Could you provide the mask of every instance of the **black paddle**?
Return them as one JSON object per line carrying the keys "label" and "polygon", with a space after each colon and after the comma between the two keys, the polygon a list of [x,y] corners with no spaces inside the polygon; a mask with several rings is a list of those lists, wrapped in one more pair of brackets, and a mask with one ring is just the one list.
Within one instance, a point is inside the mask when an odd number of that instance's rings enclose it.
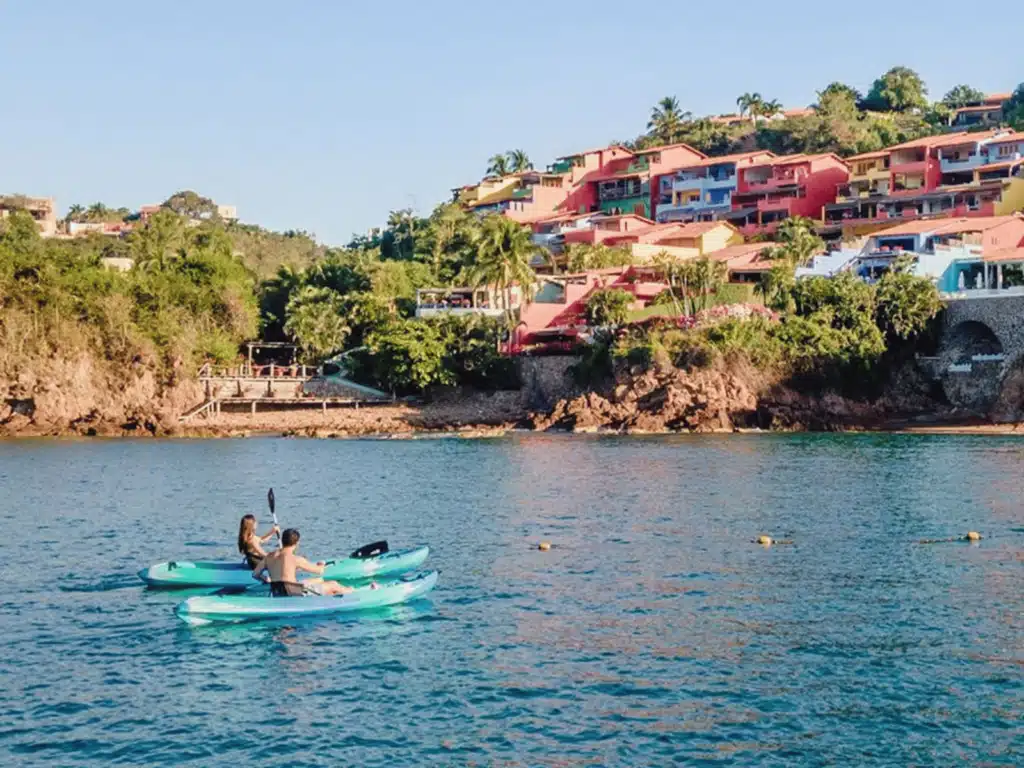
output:
{"label": "black paddle", "polygon": [[281,546],[282,541],[281,536],[280,528],[276,514],[274,490],[271,487],[268,492],[268,503],[274,525],[278,529],[277,534],[278,545]]}

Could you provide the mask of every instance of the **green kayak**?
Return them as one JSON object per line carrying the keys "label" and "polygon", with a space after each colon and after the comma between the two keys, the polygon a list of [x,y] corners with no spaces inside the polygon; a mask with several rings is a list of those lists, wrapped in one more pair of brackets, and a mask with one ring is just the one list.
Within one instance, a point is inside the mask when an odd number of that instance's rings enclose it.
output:
{"label": "green kayak", "polygon": [[[243,562],[191,561],[173,561],[154,565],[138,572],[139,577],[150,587],[199,588],[248,588],[254,584],[252,573]],[[323,579],[347,582],[398,575],[417,569],[426,559],[429,553],[427,545],[402,551],[389,551],[376,556],[364,557],[351,556],[346,558],[327,561]]]}
{"label": "green kayak", "polygon": [[238,622],[268,619],[311,617],[373,609],[407,602],[427,594],[436,584],[439,572],[431,571],[389,582],[359,588],[349,594],[338,596],[315,596],[271,597],[266,588],[259,587],[237,595],[212,595],[191,597],[178,605],[175,610],[179,618],[191,625],[202,625],[225,622]]}

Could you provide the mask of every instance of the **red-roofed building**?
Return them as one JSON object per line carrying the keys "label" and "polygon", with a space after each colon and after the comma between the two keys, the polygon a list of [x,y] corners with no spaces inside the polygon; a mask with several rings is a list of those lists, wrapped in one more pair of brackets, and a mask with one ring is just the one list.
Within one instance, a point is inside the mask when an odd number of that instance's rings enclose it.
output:
{"label": "red-roofed building", "polygon": [[1012,93],[999,93],[989,95],[980,101],[953,110],[950,116],[950,126],[964,129],[982,126],[996,126],[1002,121],[1004,105],[1011,97]]}
{"label": "red-roofed building", "polygon": [[984,216],[1005,215],[1024,207],[1024,180],[1021,176],[1024,165],[1017,150],[1024,149],[1024,139],[1019,144],[1006,129],[926,137],[878,152],[855,156],[846,161],[854,168],[849,183],[838,186],[836,202],[826,205],[823,214],[823,233],[843,231],[849,236],[868,234],[893,220],[954,216]]}
{"label": "red-roofed building", "polygon": [[837,187],[849,179],[849,166],[835,154],[804,155],[768,158],[737,169],[737,187],[732,196],[732,209],[725,217],[747,234],[773,229],[781,221],[791,216],[801,216],[815,219],[820,217],[825,204],[834,201]]}
{"label": "red-roofed building", "polygon": [[653,179],[685,166],[705,159],[705,155],[685,144],[674,144],[661,146],[635,152],[631,156],[616,159],[607,164],[599,171],[584,178],[582,182],[591,188],[586,197],[595,210],[602,210],[613,214],[632,213],[649,218],[655,207],[656,186],[651,183]]}

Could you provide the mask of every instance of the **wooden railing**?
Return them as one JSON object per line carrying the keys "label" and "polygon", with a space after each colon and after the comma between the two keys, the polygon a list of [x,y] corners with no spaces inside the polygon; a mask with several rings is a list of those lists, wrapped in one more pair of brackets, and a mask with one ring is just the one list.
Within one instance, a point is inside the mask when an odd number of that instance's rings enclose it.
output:
{"label": "wooden railing", "polygon": [[215,366],[207,362],[199,370],[199,380],[210,379],[228,379],[251,378],[280,379],[307,379],[317,374],[319,370],[317,366],[272,364],[264,365],[254,365],[242,364],[235,366]]}

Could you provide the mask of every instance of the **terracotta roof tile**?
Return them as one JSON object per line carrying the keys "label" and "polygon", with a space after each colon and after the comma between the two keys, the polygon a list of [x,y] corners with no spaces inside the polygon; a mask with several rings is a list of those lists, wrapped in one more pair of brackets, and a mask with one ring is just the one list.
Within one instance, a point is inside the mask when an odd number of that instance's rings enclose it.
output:
{"label": "terracotta roof tile", "polygon": [[1010,247],[1008,248],[995,249],[984,253],[983,258],[983,262],[1000,262],[1017,261],[1024,262],[1024,247]]}

